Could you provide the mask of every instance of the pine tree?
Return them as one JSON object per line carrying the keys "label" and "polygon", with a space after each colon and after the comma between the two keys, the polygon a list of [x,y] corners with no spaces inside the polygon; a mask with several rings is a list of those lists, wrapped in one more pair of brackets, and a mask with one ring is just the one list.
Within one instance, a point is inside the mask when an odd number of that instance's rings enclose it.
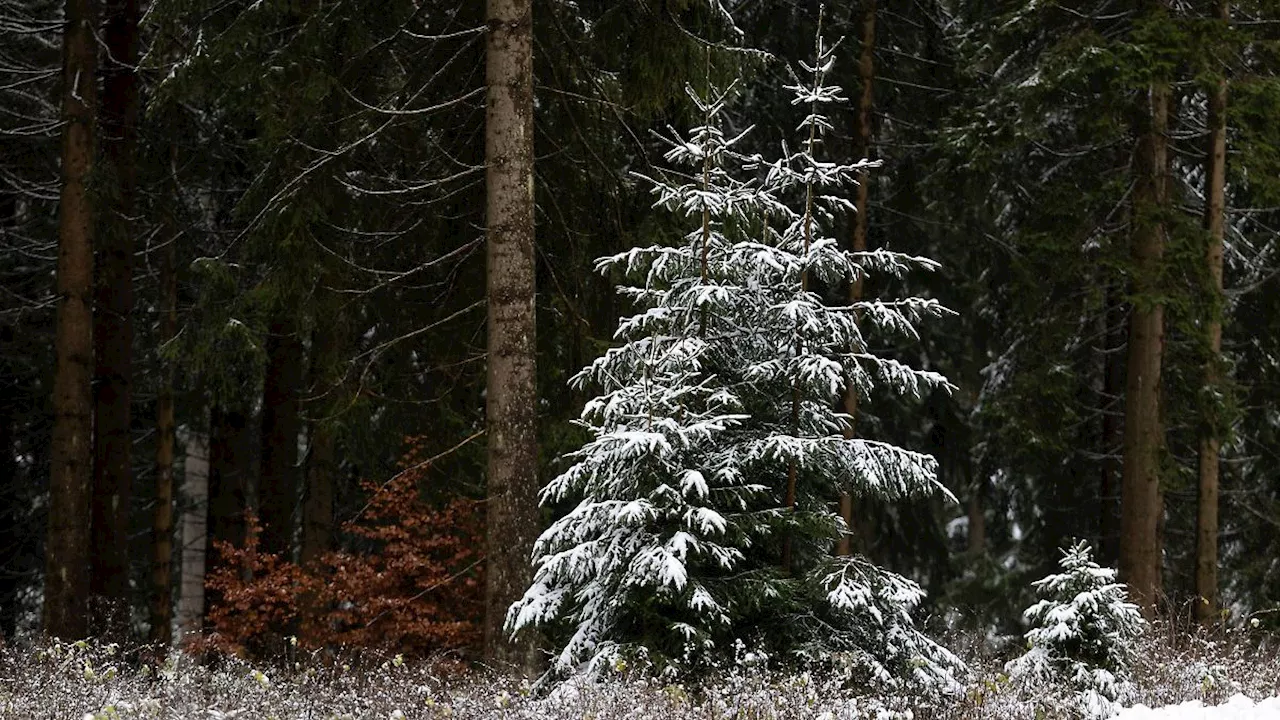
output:
{"label": "pine tree", "polygon": [[600,392],[582,411],[581,422],[593,438],[569,458],[574,464],[543,490],[543,504],[577,503],[538,539],[535,582],[507,616],[510,630],[546,629],[560,649],[552,672],[569,673],[584,663],[597,667],[621,654],[637,654],[664,666],[690,671],[726,657],[741,642],[775,657],[846,663],[860,679],[892,684],[913,673],[917,679],[946,680],[953,657],[915,631],[909,614],[924,594],[916,585],[857,556],[831,558],[830,551],[847,528],[831,504],[843,491],[892,500],[938,490],[934,459],[874,440],[844,437],[850,417],[834,409],[850,387],[865,399],[877,387],[912,395],[946,380],[871,353],[864,331],[914,337],[916,320],[945,312],[936,302],[917,298],[827,305],[819,289],[837,289],[873,270],[899,275],[934,263],[888,251],[852,252],[824,233],[849,201],[829,193],[849,184],[869,163],[838,164],[818,159],[823,137],[830,126],[821,107],[841,100],[840,89],[823,82],[832,65],[832,49],[819,44],[817,60],[788,89],[808,113],[801,124],[802,144],[770,164],[736,149],[747,133],[725,134],[725,106],[734,89],[689,94],[705,118],[686,138],[672,131],[665,160],[687,169],[652,181],[659,205],[699,223],[678,242],[629,250],[597,261],[597,268],[630,280],[618,290],[641,310],[621,323],[616,336],[622,342],[575,376],[573,383]]}
{"label": "pine tree", "polygon": [[1128,602],[1125,585],[1116,583],[1116,570],[1100,567],[1093,561],[1091,548],[1084,540],[1065,550],[1060,564],[1063,572],[1050,575],[1032,584],[1043,598],[1025,611],[1024,617],[1033,627],[1026,635],[1030,650],[1007,665],[1014,680],[1053,682],[1057,677],[1068,680],[1078,693],[1082,709],[1091,716],[1106,717],[1124,689],[1132,656],[1132,642],[1142,631],[1145,624],[1137,605]]}

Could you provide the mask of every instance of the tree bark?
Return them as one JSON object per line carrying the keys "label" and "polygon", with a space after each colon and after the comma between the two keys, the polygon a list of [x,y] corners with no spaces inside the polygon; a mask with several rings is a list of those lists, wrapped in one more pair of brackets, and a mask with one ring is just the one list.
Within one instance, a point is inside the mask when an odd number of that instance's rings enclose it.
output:
{"label": "tree bark", "polygon": [[[174,373],[171,364],[160,358],[161,378],[156,400],[157,426],[155,505],[152,528],[152,549],[150,641],[164,649],[172,643],[173,604],[172,589],[174,452],[176,427],[173,385]],[[161,250],[159,262],[159,282],[161,294],[161,310],[158,341],[159,349],[172,341],[177,331],[177,290],[175,237],[170,239]]]}
{"label": "tree bark", "polygon": [[[214,555],[213,543],[219,541],[226,542],[234,546],[243,546],[246,539],[246,519],[248,484],[252,471],[252,428],[247,411],[215,405],[210,414],[209,478],[208,484],[209,502],[209,554]],[[210,557],[210,567],[216,562],[216,557]]]}
{"label": "tree bark", "polygon": [[1119,510],[1123,472],[1124,426],[1123,395],[1126,377],[1123,350],[1125,346],[1125,324],[1122,288],[1113,285],[1108,288],[1103,315],[1104,356],[1103,365],[1103,392],[1101,412],[1101,465],[1099,495],[1099,562],[1112,568],[1118,563],[1120,540]]}
{"label": "tree bark", "polygon": [[178,622],[180,637],[201,631],[205,605],[206,548],[208,541],[208,495],[209,445],[207,435],[194,431],[186,440],[183,488],[184,511],[182,517],[182,557]]}
{"label": "tree bark", "polygon": [[[865,158],[869,155],[871,140],[871,114],[874,98],[874,58],[876,15],[876,0],[866,0],[862,22],[861,52],[858,71],[861,89],[858,104],[853,153],[853,158]],[[869,190],[870,174],[865,170],[858,173],[855,201],[854,223],[850,248],[856,253],[867,251]],[[837,542],[837,555],[850,555],[852,551],[851,539],[855,525],[852,496],[847,491],[840,497],[840,512],[848,530]],[[859,400],[853,385],[849,384],[844,395],[844,410],[850,417],[849,426],[843,435],[850,440],[856,435],[855,425]],[[851,304],[862,300],[864,292],[864,278],[860,275],[849,284],[849,300]]]}
{"label": "tree bark", "polygon": [[[1211,296],[1209,316],[1206,329],[1210,355],[1204,369],[1204,386],[1215,399],[1221,392],[1223,298],[1223,247],[1225,224],[1225,180],[1227,81],[1226,76],[1219,78],[1209,97],[1208,127],[1210,132],[1206,157],[1205,227],[1208,235],[1206,260]],[[1196,605],[1196,614],[1201,623],[1209,624],[1217,620],[1219,496],[1219,458],[1221,443],[1221,427],[1218,413],[1211,411],[1202,423],[1199,449],[1196,566],[1195,576],[1196,592],[1200,600]],[[1229,0],[1216,0],[1215,15],[1224,25],[1230,22]]]}
{"label": "tree bark", "polygon": [[139,0],[106,0],[104,34],[106,49],[102,66],[103,92],[99,120],[102,166],[108,187],[99,194],[105,200],[99,222],[94,323],[95,359],[94,407],[94,460],[91,541],[94,550],[91,560],[90,592],[99,613],[93,621],[115,639],[124,639],[128,632],[129,573],[128,558],[132,479],[131,454],[131,424],[133,268],[132,220],[136,179],[135,165],[138,95],[135,67],[138,53]]}
{"label": "tree bark", "polygon": [[312,344],[312,355],[308,395],[313,404],[309,435],[309,446],[305,464],[305,492],[300,562],[305,564],[315,561],[332,547],[335,525],[334,510],[337,464],[335,425],[328,411],[329,402],[341,389],[340,357],[347,327],[343,313],[332,293],[324,291],[317,305],[324,310],[317,315]]}
{"label": "tree bark", "polygon": [[282,318],[273,323],[266,343],[267,363],[264,385],[261,437],[261,467],[259,489],[259,509],[263,528],[262,551],[282,554],[286,560],[291,559],[295,509],[298,500],[299,482],[298,440],[302,425],[299,410],[299,402],[304,376],[303,348],[292,322]]}
{"label": "tree bark", "polygon": [[532,48],[532,0],[487,0],[486,83],[487,299],[488,304],[486,417],[487,437],[487,517],[484,652],[490,662],[532,669],[536,663],[533,640],[528,636],[512,641],[504,630],[507,610],[522,594],[532,580],[531,550],[539,528],[536,382]]}
{"label": "tree bark", "polygon": [[[25,513],[18,485],[17,466],[15,460],[16,424],[14,401],[15,390],[10,384],[9,378],[0,378],[0,644],[14,641],[20,614],[19,610],[21,578],[18,568],[20,563],[20,545],[24,540],[19,531],[21,514]],[[10,334],[8,326],[0,326],[6,341]]]}
{"label": "tree bark", "polygon": [[1124,452],[1122,487],[1120,573],[1134,600],[1148,616],[1153,615],[1162,587],[1159,528],[1163,512],[1160,482],[1160,461],[1164,441],[1160,410],[1161,375],[1164,346],[1164,307],[1161,298],[1161,275],[1166,236],[1164,214],[1169,207],[1167,130],[1171,91],[1168,82],[1158,79],[1148,88],[1146,107],[1139,111],[1132,216],[1133,305],[1130,317],[1125,407]]}
{"label": "tree bark", "polygon": [[92,460],[92,413],[93,325],[92,314],[94,213],[88,184],[95,153],[95,115],[97,102],[95,22],[97,4],[92,0],[67,0],[63,41],[62,158],[57,275],[57,315],[48,537],[42,618],[45,634],[66,639],[78,639],[87,635],[86,602],[89,592],[89,545]]}

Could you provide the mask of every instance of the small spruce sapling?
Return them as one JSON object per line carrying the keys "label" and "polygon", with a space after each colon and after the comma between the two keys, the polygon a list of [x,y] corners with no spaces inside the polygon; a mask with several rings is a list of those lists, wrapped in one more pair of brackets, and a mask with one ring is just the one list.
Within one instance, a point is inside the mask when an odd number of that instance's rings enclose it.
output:
{"label": "small spruce sapling", "polygon": [[579,418],[593,439],[569,457],[573,465],[543,489],[543,504],[574,503],[535,543],[535,582],[508,613],[509,630],[543,629],[560,647],[551,672],[564,675],[586,664],[603,667],[620,653],[639,655],[681,671],[728,659],[743,639],[766,656],[844,665],[856,678],[894,685],[911,678],[949,686],[956,658],[915,630],[911,614],[924,594],[915,584],[860,557],[833,558],[830,551],[845,528],[831,502],[843,491],[890,500],[942,491],[933,458],[872,439],[843,437],[850,418],[835,408],[850,384],[864,399],[874,390],[909,395],[948,385],[944,377],[874,354],[864,333],[914,339],[916,321],[946,312],[935,300],[919,298],[828,306],[820,292],[875,271],[894,275],[937,266],[931,261],[888,251],[850,252],[826,234],[838,214],[852,209],[835,191],[852,183],[868,161],[840,164],[819,159],[823,136],[831,127],[821,108],[840,99],[840,88],[824,84],[834,57],[819,35],[817,59],[788,89],[808,112],[801,124],[802,144],[772,163],[736,150],[749,129],[733,137],[723,132],[725,104],[732,91],[688,92],[704,119],[686,138],[672,130],[666,161],[682,168],[652,182],[658,205],[695,222],[690,232],[671,244],[632,249],[598,261],[599,270],[619,273],[629,282],[618,290],[640,309],[620,323],[615,346],[572,380],[599,392]]}
{"label": "small spruce sapling", "polygon": [[1063,550],[1064,556],[1060,563],[1063,572],[1047,576],[1033,584],[1041,599],[1024,612],[1024,618],[1032,627],[1025,635],[1029,648],[1025,654],[1009,663],[1006,668],[1012,679],[1033,684],[1067,680],[1076,692],[1081,711],[1091,717],[1106,717],[1112,714],[1127,688],[1134,641],[1143,631],[1145,623],[1136,605],[1127,601],[1126,586],[1116,582],[1116,570],[1099,566],[1093,561],[1091,549],[1085,540]]}

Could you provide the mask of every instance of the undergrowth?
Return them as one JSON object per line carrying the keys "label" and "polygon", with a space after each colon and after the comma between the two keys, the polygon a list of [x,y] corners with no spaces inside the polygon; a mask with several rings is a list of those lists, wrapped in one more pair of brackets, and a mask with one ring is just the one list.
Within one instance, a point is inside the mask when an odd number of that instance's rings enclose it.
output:
{"label": "undergrowth", "polygon": [[[225,656],[204,662],[179,652],[158,663],[141,660],[146,654],[97,643],[53,643],[31,648],[0,648],[0,718],[99,720],[191,718],[262,720],[330,720],[470,718],[489,720],[846,720],[874,718],[1034,720],[1073,717],[1068,686],[1030,685],[1009,679],[1003,669],[1008,657],[988,653],[991,643],[958,637],[952,647],[960,648],[971,670],[964,692],[931,701],[911,696],[869,697],[821,673],[780,673],[744,662],[726,670],[715,683],[700,688],[652,677],[619,664],[604,681],[570,680],[538,698],[528,682],[441,657],[429,662],[406,661],[393,654],[350,656],[295,652],[269,665]],[[1239,693],[1257,699],[1280,694],[1280,639],[1247,629],[1205,633],[1156,623],[1138,643],[1131,691],[1124,703],[1157,706],[1197,699],[1213,705]]]}

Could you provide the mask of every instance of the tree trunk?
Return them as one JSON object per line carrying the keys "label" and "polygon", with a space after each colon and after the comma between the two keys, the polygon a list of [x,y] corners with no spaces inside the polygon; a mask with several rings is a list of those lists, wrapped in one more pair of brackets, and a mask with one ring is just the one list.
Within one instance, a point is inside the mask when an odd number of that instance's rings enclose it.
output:
{"label": "tree trunk", "polygon": [[342,311],[332,293],[325,292],[318,305],[325,311],[317,315],[316,328],[313,334],[311,367],[308,393],[313,402],[309,447],[305,463],[306,479],[300,561],[305,564],[316,560],[332,547],[335,526],[334,507],[337,466],[335,424],[329,414],[335,394],[342,391],[340,355],[347,330]]}
{"label": "tree trunk", "polygon": [[[157,413],[156,480],[156,495],[152,529],[152,551],[150,641],[164,649],[172,643],[173,600],[172,593],[173,492],[175,436],[175,404],[173,390],[174,373],[171,364],[160,358],[161,379],[156,402]],[[159,287],[162,295],[158,347],[162,348],[177,335],[177,281],[175,263],[177,237],[170,239],[161,250],[159,262]]]}
{"label": "tree trunk", "polygon": [[[1215,399],[1221,392],[1221,360],[1223,301],[1223,245],[1225,225],[1225,174],[1227,81],[1225,77],[1219,78],[1209,98],[1208,124],[1210,133],[1206,158],[1205,227],[1209,233],[1206,260],[1211,292],[1210,313],[1206,326],[1210,355],[1205,366],[1204,386]],[[1204,624],[1217,620],[1217,596],[1219,476],[1219,455],[1221,443],[1221,425],[1215,411],[1202,421],[1200,439],[1195,584],[1200,601],[1196,605],[1196,616]],[[1224,25],[1230,22],[1229,0],[1218,0],[1215,4],[1215,15]]]}
{"label": "tree trunk", "polygon": [[1169,206],[1167,127],[1171,92],[1168,83],[1157,79],[1149,88],[1146,106],[1139,113],[1132,215],[1133,305],[1130,316],[1125,407],[1124,450],[1122,489],[1120,568],[1121,579],[1128,584],[1133,599],[1148,616],[1152,615],[1162,590],[1159,526],[1163,513],[1160,480],[1160,464],[1164,438],[1160,412],[1161,374],[1164,344],[1164,312],[1160,282],[1166,234],[1163,214]]}
{"label": "tree trunk", "polygon": [[297,504],[299,485],[298,441],[301,428],[299,401],[304,377],[303,348],[292,322],[278,319],[272,326],[266,344],[267,364],[264,384],[261,437],[261,467],[258,497],[260,514],[263,527],[261,548],[264,552],[279,553],[287,560],[291,559],[295,509]]}
{"label": "tree trunk", "polygon": [[[20,563],[21,545],[25,540],[20,533],[20,516],[26,512],[21,499],[15,459],[16,423],[14,401],[15,389],[10,384],[9,378],[0,378],[0,645],[14,640],[20,614],[19,607],[21,588],[21,576],[18,569]],[[9,334],[9,327],[2,327],[6,338]]]}
{"label": "tree trunk", "polygon": [[246,538],[246,519],[248,482],[252,472],[252,429],[247,411],[215,406],[210,413],[209,478],[208,486],[209,508],[210,565],[215,564],[213,543],[220,541],[242,547]]}
{"label": "tree trunk", "polygon": [[486,138],[488,347],[486,404],[487,450],[487,517],[484,652],[489,661],[531,669],[536,662],[532,638],[510,641],[504,628],[507,609],[522,596],[532,579],[531,550],[539,528],[536,380],[535,365],[535,287],[533,166],[532,0],[487,0],[488,32],[486,50]]}
{"label": "tree trunk", "polygon": [[89,592],[89,546],[92,458],[92,413],[93,325],[92,316],[94,215],[88,183],[94,157],[96,101],[96,3],[91,0],[67,0],[63,41],[62,162],[57,273],[57,309],[49,513],[42,626],[47,635],[75,640],[87,636],[86,602]]}
{"label": "tree trunk", "polygon": [[1105,352],[1101,418],[1101,449],[1102,456],[1099,495],[1099,560],[1104,566],[1113,567],[1118,563],[1120,534],[1119,509],[1123,472],[1124,423],[1123,398],[1125,379],[1125,363],[1122,351],[1125,345],[1124,309],[1121,287],[1108,287],[1103,316]]}
{"label": "tree trunk", "polygon": [[131,456],[131,423],[133,267],[132,215],[134,210],[136,133],[138,114],[137,72],[139,0],[106,0],[104,36],[106,48],[102,69],[104,79],[99,121],[103,176],[109,180],[107,189],[101,193],[106,206],[100,215],[94,322],[95,360],[94,407],[94,460],[91,544],[94,549],[91,562],[90,593],[101,614],[93,621],[115,639],[124,639],[128,632],[129,574],[128,554],[132,477]]}
{"label": "tree trunk", "polygon": [[[871,114],[874,97],[874,58],[876,15],[876,0],[866,0],[862,22],[861,52],[859,66],[860,91],[854,140],[853,158],[865,158],[869,155],[871,139]],[[860,170],[857,181],[854,221],[851,246],[854,253],[867,251],[869,188],[870,174]],[[852,496],[847,492],[842,494],[840,501],[840,512],[848,530],[837,543],[837,555],[849,555],[852,551],[851,537],[855,526]],[[846,389],[844,400],[844,410],[850,417],[850,425],[844,434],[846,438],[855,438],[855,425],[859,399],[851,383]],[[853,303],[861,302],[864,292],[864,278],[860,275],[849,285],[849,301]]]}
{"label": "tree trunk", "polygon": [[205,603],[204,584],[205,578],[208,517],[208,473],[209,469],[208,438],[203,434],[194,431],[187,439],[184,466],[182,532],[182,556],[178,623],[180,636],[201,632]]}
{"label": "tree trunk", "polygon": [[983,483],[979,481],[970,483],[970,494],[967,504],[968,534],[967,541],[967,555],[972,559],[978,559],[984,556],[986,552],[986,533],[985,512],[982,500]]}

